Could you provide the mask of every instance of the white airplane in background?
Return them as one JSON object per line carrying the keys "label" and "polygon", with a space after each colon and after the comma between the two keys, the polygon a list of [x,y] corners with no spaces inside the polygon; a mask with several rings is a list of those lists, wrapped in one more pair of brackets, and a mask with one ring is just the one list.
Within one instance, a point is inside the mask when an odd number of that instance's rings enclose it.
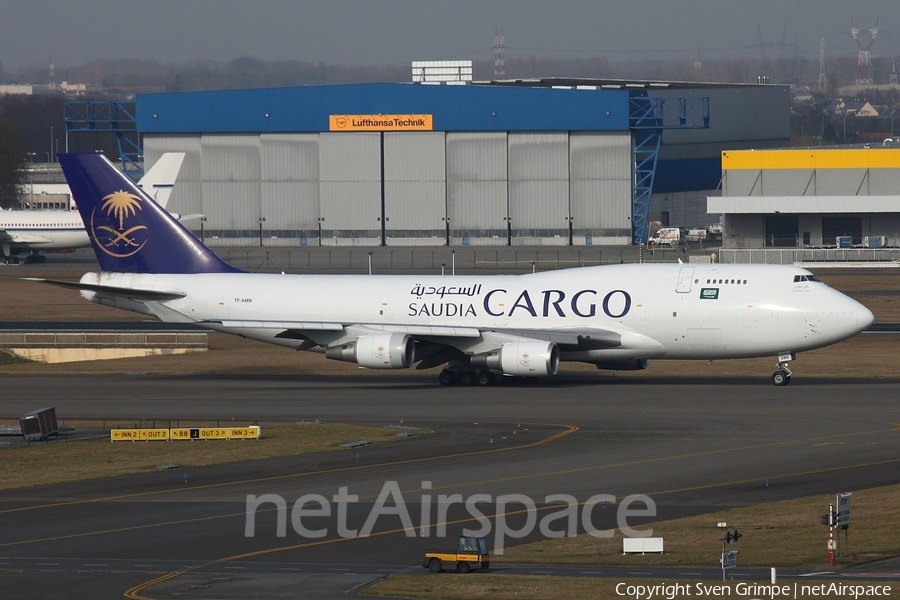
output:
{"label": "white airplane in background", "polygon": [[[13,262],[14,254],[28,251],[33,252],[26,258],[26,262],[46,262],[46,257],[41,251],[81,248],[91,246],[83,221],[77,210],[9,210],[0,212],[0,248],[6,261]],[[166,153],[149,169],[137,184],[162,207],[165,209],[186,153]],[[40,188],[48,193],[71,194],[70,187],[65,184],[49,184]],[[178,219],[187,219],[196,215],[189,215]]]}
{"label": "white airplane in background", "polygon": [[810,271],[790,266],[711,264],[647,264],[600,266],[518,275],[482,276],[313,275],[245,273],[224,263],[102,156],[94,154],[61,154],[59,160],[75,194],[102,272],[85,274],[79,282],[42,281],[75,288],[89,301],[152,315],[165,322],[182,322],[296,349],[323,352],[328,358],[352,362],[369,369],[428,368],[449,364],[439,375],[440,384],[493,384],[497,374],[530,377],[555,375],[562,360],[590,363],[602,369],[644,369],[651,359],[716,359],[778,356],[773,383],[786,386],[792,376],[786,365],[798,352],[826,346],[856,335],[873,322],[873,314],[861,304],[822,283]]}

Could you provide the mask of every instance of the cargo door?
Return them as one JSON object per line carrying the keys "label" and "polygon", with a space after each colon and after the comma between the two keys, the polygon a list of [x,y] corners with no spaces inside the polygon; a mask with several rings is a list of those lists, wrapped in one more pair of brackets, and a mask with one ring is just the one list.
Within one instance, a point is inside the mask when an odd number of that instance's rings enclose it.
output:
{"label": "cargo door", "polygon": [[720,329],[716,328],[688,328],[688,333],[687,338],[691,351],[697,353],[706,352],[710,352],[710,359],[714,356],[716,352],[721,352],[726,348],[723,343]]}

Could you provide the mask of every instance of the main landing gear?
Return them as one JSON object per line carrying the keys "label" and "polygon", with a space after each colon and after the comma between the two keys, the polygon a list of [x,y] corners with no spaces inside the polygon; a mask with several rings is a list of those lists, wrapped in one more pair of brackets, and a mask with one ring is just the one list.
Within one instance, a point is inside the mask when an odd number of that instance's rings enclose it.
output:
{"label": "main landing gear", "polygon": [[476,371],[465,368],[457,368],[447,367],[439,374],[439,383],[444,386],[450,385],[469,386],[479,385],[482,386],[490,386],[496,383],[496,376],[493,372],[485,370],[480,371]]}
{"label": "main landing gear", "polygon": [[47,262],[47,257],[36,251],[26,256],[25,261],[26,264],[42,264]]}
{"label": "main landing gear", "polygon": [[787,365],[788,362],[796,357],[792,353],[779,355],[778,362],[775,366],[776,370],[772,377],[773,384],[777,386],[785,386],[790,384],[792,372],[790,370]]}

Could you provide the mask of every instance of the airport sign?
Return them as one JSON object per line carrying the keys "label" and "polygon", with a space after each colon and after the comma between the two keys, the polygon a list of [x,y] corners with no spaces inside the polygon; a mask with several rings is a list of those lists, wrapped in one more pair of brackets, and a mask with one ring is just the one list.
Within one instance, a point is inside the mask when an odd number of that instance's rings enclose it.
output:
{"label": "airport sign", "polygon": [[836,495],[836,517],[834,520],[834,526],[840,526],[842,527],[850,525],[850,517],[851,499],[852,493],[848,492],[849,493],[841,493]]}
{"label": "airport sign", "polygon": [[222,440],[245,439],[259,439],[261,434],[259,425],[242,427],[206,427],[159,429],[113,429],[110,433],[110,441],[141,441],[198,440]]}

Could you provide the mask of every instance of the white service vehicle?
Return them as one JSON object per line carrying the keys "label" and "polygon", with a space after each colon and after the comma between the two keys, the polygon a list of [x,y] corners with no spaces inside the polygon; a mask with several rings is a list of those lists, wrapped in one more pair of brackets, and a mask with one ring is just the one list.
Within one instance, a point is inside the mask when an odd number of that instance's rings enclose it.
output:
{"label": "white service vehicle", "polygon": [[648,240],[648,246],[651,248],[661,245],[665,245],[674,248],[678,248],[682,241],[682,230],[677,227],[667,227],[657,230]]}

